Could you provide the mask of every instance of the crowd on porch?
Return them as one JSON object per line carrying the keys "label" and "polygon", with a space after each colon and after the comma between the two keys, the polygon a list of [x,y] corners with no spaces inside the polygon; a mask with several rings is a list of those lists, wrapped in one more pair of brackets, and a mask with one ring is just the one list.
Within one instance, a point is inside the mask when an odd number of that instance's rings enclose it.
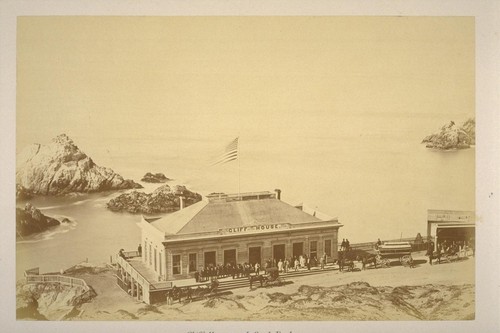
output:
{"label": "crowd on porch", "polygon": [[326,253],[319,258],[319,260],[314,256],[309,256],[305,254],[298,256],[294,256],[290,258],[280,259],[269,258],[261,265],[257,262],[252,264],[247,262],[237,264],[233,263],[220,264],[216,265],[210,264],[205,267],[203,267],[194,273],[195,282],[203,282],[217,278],[221,278],[232,277],[233,279],[245,277],[249,277],[251,275],[256,275],[265,274],[268,268],[274,267],[277,268],[280,273],[286,273],[291,270],[296,271],[300,269],[312,269],[310,268],[319,266],[323,270],[327,262],[327,257]]}

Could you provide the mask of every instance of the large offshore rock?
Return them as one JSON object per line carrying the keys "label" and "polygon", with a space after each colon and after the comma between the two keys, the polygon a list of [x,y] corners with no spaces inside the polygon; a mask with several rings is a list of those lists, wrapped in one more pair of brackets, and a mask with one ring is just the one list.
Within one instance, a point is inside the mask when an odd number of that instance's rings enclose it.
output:
{"label": "large offshore rock", "polygon": [[16,173],[16,183],[34,194],[43,195],[57,195],[61,194],[95,192],[121,189],[142,188],[142,186],[131,180],[125,180],[111,169],[96,165],[91,158],[79,149],[67,135],[62,134],[54,138],[49,145],[34,144],[26,148],[17,156]]}

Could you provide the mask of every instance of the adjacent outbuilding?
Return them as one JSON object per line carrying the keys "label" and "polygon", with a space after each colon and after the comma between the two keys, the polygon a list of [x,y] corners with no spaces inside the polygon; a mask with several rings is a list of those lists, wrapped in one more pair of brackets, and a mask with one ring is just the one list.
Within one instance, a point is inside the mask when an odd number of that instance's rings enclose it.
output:
{"label": "adjacent outbuilding", "polygon": [[427,227],[427,233],[428,239],[434,240],[435,248],[436,251],[437,246],[445,241],[449,244],[454,243],[463,245],[474,246],[475,238],[475,212],[471,211],[438,210],[430,209],[428,210]]}

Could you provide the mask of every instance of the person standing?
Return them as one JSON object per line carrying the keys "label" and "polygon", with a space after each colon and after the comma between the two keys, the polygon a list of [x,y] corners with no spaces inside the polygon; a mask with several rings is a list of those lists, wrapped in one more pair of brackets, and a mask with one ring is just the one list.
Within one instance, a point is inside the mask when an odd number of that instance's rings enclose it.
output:
{"label": "person standing", "polygon": [[255,271],[256,275],[260,275],[260,265],[259,263],[255,263]]}
{"label": "person standing", "polygon": [[139,256],[142,256],[142,248],[141,244],[139,244],[137,249]]}
{"label": "person standing", "polygon": [[323,255],[320,259],[320,269],[322,270],[324,269],[325,261],[325,260]]}
{"label": "person standing", "polygon": [[166,293],[167,305],[171,305],[172,304],[173,296],[172,289],[168,289]]}
{"label": "person standing", "polygon": [[194,275],[195,281],[197,284],[200,280],[200,274],[198,270],[196,271],[195,271]]}
{"label": "person standing", "polygon": [[287,273],[290,265],[290,263],[289,259],[285,259],[284,264],[284,273]]}
{"label": "person standing", "polygon": [[441,246],[439,243],[437,246],[436,253],[436,257],[438,261],[439,265],[441,262],[440,262],[441,260],[441,253],[442,255],[441,250],[442,252]]}
{"label": "person standing", "polygon": [[281,272],[283,271],[283,263],[282,259],[279,259],[277,266],[278,264],[278,271]]}
{"label": "person standing", "polygon": [[433,253],[434,248],[434,244],[431,240],[428,245],[427,256],[429,257],[429,261],[430,265],[432,265]]}

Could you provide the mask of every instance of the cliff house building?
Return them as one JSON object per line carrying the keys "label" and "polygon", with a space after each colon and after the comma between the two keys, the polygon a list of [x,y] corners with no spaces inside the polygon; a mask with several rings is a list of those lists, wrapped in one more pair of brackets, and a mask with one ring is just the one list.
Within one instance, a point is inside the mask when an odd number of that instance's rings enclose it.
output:
{"label": "cliff house building", "polygon": [[338,231],[341,226],[337,218],[333,218],[303,205],[293,206],[281,201],[279,189],[276,193],[258,192],[234,194],[213,194],[190,206],[158,219],[148,219],[143,217],[140,222],[142,251],[141,256],[132,260],[118,260],[119,266],[126,279],[118,282],[123,284],[132,282],[131,293],[147,303],[152,302],[154,291],[170,287],[175,280],[195,277],[194,273],[204,267],[219,265],[248,263],[261,265],[268,259],[278,260],[306,254],[310,257],[318,258],[324,254],[330,259],[337,259],[338,239]]}

